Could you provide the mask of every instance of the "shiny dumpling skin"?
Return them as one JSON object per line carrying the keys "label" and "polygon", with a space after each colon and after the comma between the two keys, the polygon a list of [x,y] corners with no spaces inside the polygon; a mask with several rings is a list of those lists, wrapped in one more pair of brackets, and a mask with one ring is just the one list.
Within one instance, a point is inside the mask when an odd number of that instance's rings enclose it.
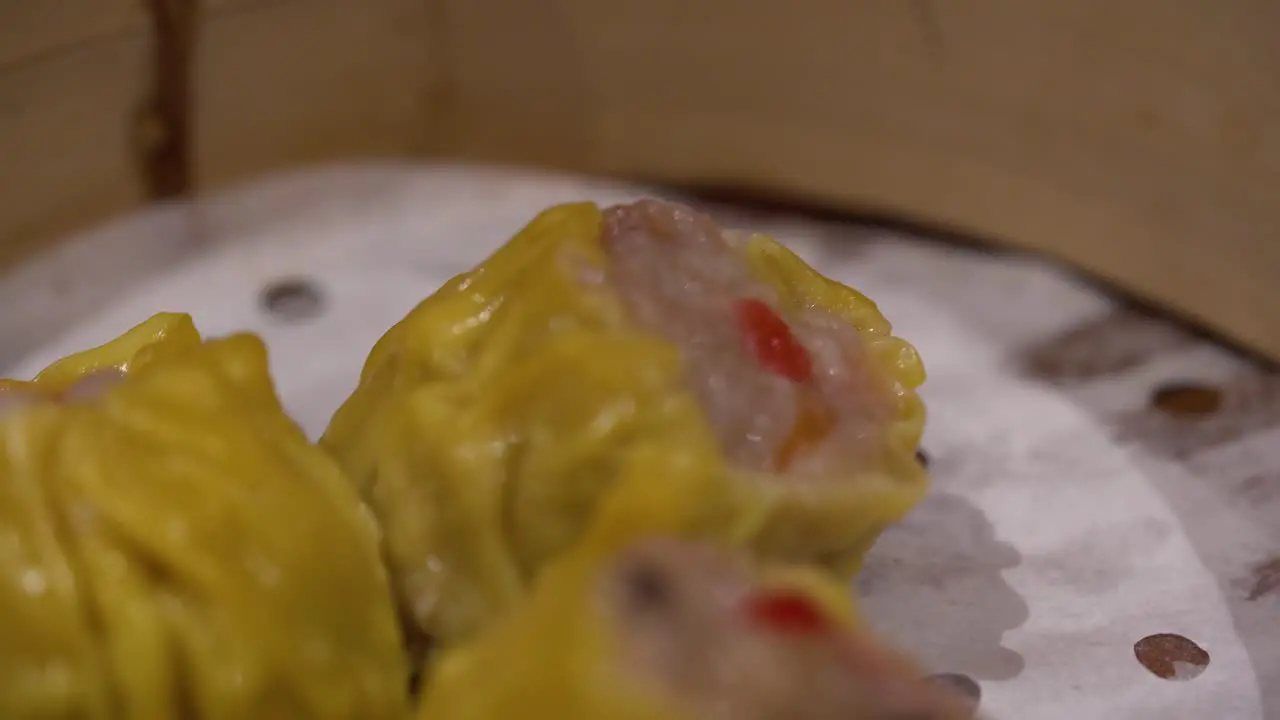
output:
{"label": "shiny dumpling skin", "polygon": [[747,247],[751,265],[790,302],[820,302],[881,342],[875,346],[900,399],[903,422],[893,431],[885,461],[853,482],[818,493],[789,491],[784,485],[730,469],[718,448],[702,409],[686,385],[680,350],[663,338],[638,328],[618,295],[602,281],[609,260],[601,243],[602,215],[597,206],[581,202],[547,209],[478,268],[451,281],[385,334],[371,352],[356,390],[334,416],[320,443],[337,457],[383,523],[392,570],[409,623],[444,644],[478,630],[489,616],[516,601],[544,564],[573,544],[622,470],[651,462],[648,478],[677,492],[676,476],[697,484],[702,510],[684,519],[701,532],[712,526],[724,537],[779,559],[820,562],[849,573],[880,530],[914,505],[926,488],[925,474],[913,458],[924,414],[911,389],[924,378],[910,346],[895,339],[874,305],[847,288],[826,280],[770,240],[754,237]]}
{"label": "shiny dumpling skin", "polygon": [[60,519],[41,480],[44,465],[51,454],[52,419],[46,415],[30,418],[21,429],[6,423],[0,449],[0,531],[0,663],[0,717],[89,719],[110,718],[109,679],[93,635],[92,605],[61,540]]}
{"label": "shiny dumpling skin", "polygon": [[[0,446],[0,471],[6,481],[0,485],[0,530],[4,537],[0,558],[0,620],[4,642],[0,644],[0,718],[112,718],[111,676],[101,655],[96,632],[96,608],[77,572],[79,563],[66,546],[66,519],[45,484],[47,468],[56,454],[60,415],[54,408],[25,409],[22,421],[9,420],[0,425],[5,430]],[[192,324],[182,315],[161,313],[105,345],[63,358],[46,369],[33,381],[0,380],[0,392],[22,398],[53,398],[90,373],[107,369],[127,369],[144,348],[159,342],[191,346],[201,341]]]}
{"label": "shiny dumpling skin", "polygon": [[24,387],[52,395],[66,392],[75,383],[96,372],[103,371],[118,371],[125,373],[148,362],[153,353],[162,350],[194,347],[202,342],[199,334],[189,316],[181,313],[158,313],[109,342],[59,359],[40,372],[32,381],[0,380],[0,388]]}
{"label": "shiny dumpling skin", "polygon": [[[40,486],[46,496],[56,544],[67,559],[85,621],[77,637],[89,638],[106,697],[92,712],[58,717],[204,718],[399,718],[406,710],[406,665],[387,578],[380,564],[376,525],[330,458],[313,447],[282,410],[269,377],[265,347],[258,338],[244,334],[202,343],[186,315],[159,320],[168,330],[130,348],[134,335],[55,365],[33,383],[51,387],[100,362],[127,368],[126,377],[91,401],[35,406],[3,420],[3,471],[9,484]],[[28,705],[5,717],[46,717]],[[37,657],[9,657],[10,666],[29,666]]]}

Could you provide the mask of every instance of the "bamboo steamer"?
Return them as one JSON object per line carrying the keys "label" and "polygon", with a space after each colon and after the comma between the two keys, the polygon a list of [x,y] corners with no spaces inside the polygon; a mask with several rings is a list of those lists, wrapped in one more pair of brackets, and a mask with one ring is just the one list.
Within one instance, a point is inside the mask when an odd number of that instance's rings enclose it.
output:
{"label": "bamboo steamer", "polygon": [[[984,693],[983,706],[1043,718],[1203,717],[1280,720],[1280,377],[1265,360],[1280,360],[1280,203],[1270,201],[1280,171],[1280,6],[1255,0],[1138,0],[1102,2],[799,0],[798,4],[660,0],[435,0],[63,0],[0,3],[0,305],[0,362],[24,377],[55,357],[104,340],[156,309],[190,310],[208,333],[250,328],[269,342],[278,386],[290,412],[314,437],[346,394],[372,341],[419,298],[477,259],[545,204],[579,197],[608,202],[681,188],[729,191],[943,230],[1044,259],[960,249],[801,214],[710,208],[782,238],[826,272],[869,291],[929,362],[930,429],[924,440],[938,492],[876,548],[860,588],[867,612],[899,642]],[[1192,331],[1107,297],[1054,262],[1191,322]],[[152,203],[203,195],[209,202],[103,224]],[[538,166],[575,175],[452,166],[452,161]],[[331,207],[342,232],[320,232],[310,209]],[[1248,360],[1196,335],[1201,330],[1255,354]],[[1082,542],[1045,549],[1046,526]],[[304,310],[272,310],[273,297],[291,296]],[[1092,499],[1069,518],[1072,493]],[[1165,682],[1191,666],[1194,683]]]}
{"label": "bamboo steamer", "polygon": [[[1280,6],[1253,0],[1133,0],[1125,3],[991,0],[955,5],[931,1],[803,0],[797,4],[657,1],[381,0],[61,0],[0,5],[0,258],[12,263],[69,231],[183,188],[211,189],[285,167],[367,156],[448,156],[538,165],[691,185],[729,186],[832,207],[901,217],[1053,256],[1273,357],[1280,356],[1280,206],[1271,196],[1280,183]],[[178,147],[190,148],[189,176],[171,167]],[[182,78],[184,50],[191,55],[189,78]]]}

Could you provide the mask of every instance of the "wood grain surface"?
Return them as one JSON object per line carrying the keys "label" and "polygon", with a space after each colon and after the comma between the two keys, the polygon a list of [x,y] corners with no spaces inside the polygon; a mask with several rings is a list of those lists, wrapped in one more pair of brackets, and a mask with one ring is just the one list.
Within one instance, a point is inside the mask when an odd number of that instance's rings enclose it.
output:
{"label": "wood grain surface", "polygon": [[[1274,357],[1280,357],[1280,208],[1271,198],[1280,175],[1280,5],[1256,0],[1049,0],[978,0],[969,3],[802,0],[787,4],[638,0],[521,2],[517,0],[366,0],[238,0],[202,3],[195,71],[193,163],[196,187],[217,187],[279,168],[346,158],[420,153],[546,165],[681,184],[738,186],[847,210],[894,214],[1055,257]],[[142,3],[73,1],[0,5],[0,262],[11,262],[66,232],[147,200],[136,144],[138,112],[149,91],[151,41]]]}

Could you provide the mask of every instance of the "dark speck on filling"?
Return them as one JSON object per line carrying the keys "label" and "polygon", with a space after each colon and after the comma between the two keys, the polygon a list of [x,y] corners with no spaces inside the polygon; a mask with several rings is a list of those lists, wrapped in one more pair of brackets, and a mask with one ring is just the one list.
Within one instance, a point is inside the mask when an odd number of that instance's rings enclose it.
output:
{"label": "dark speck on filling", "polygon": [[669,600],[670,589],[662,568],[655,565],[641,562],[632,567],[626,576],[628,595],[633,606],[639,609],[650,609],[660,607],[666,604]]}

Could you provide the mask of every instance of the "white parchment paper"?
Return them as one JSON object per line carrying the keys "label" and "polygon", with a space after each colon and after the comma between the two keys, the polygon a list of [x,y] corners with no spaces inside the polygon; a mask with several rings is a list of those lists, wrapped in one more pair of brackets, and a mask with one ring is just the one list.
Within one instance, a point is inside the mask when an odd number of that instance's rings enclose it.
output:
{"label": "white parchment paper", "polygon": [[[923,392],[931,410],[925,442],[936,491],[905,523],[889,532],[873,554],[858,587],[873,621],[936,671],[967,674],[982,687],[982,707],[992,718],[1157,720],[1181,719],[1280,720],[1280,455],[1280,379],[1153,316],[1131,310],[1047,263],[833,222],[712,205],[729,222],[775,234],[828,274],[854,285],[878,301],[901,335],[917,344],[931,376]],[[612,202],[657,192],[645,189],[493,168],[365,165],[276,178],[193,204],[155,209],[94,230],[17,270],[0,284],[1,366],[9,376],[28,376],[58,356],[104,341],[161,309],[189,311],[207,335],[249,328],[265,336],[285,405],[314,436],[353,386],[365,354],[380,334],[440,283],[478,261],[548,203],[584,199]],[[1158,632],[1183,635],[1210,653],[1208,668],[1191,680],[1161,680],[1136,661],[1134,643]],[[1152,390],[1171,381],[1209,383],[1222,392],[1222,409],[1209,418],[1171,421],[1148,407]],[[281,278],[308,278],[323,294],[319,316],[305,322],[285,322],[262,310],[262,288]]]}

